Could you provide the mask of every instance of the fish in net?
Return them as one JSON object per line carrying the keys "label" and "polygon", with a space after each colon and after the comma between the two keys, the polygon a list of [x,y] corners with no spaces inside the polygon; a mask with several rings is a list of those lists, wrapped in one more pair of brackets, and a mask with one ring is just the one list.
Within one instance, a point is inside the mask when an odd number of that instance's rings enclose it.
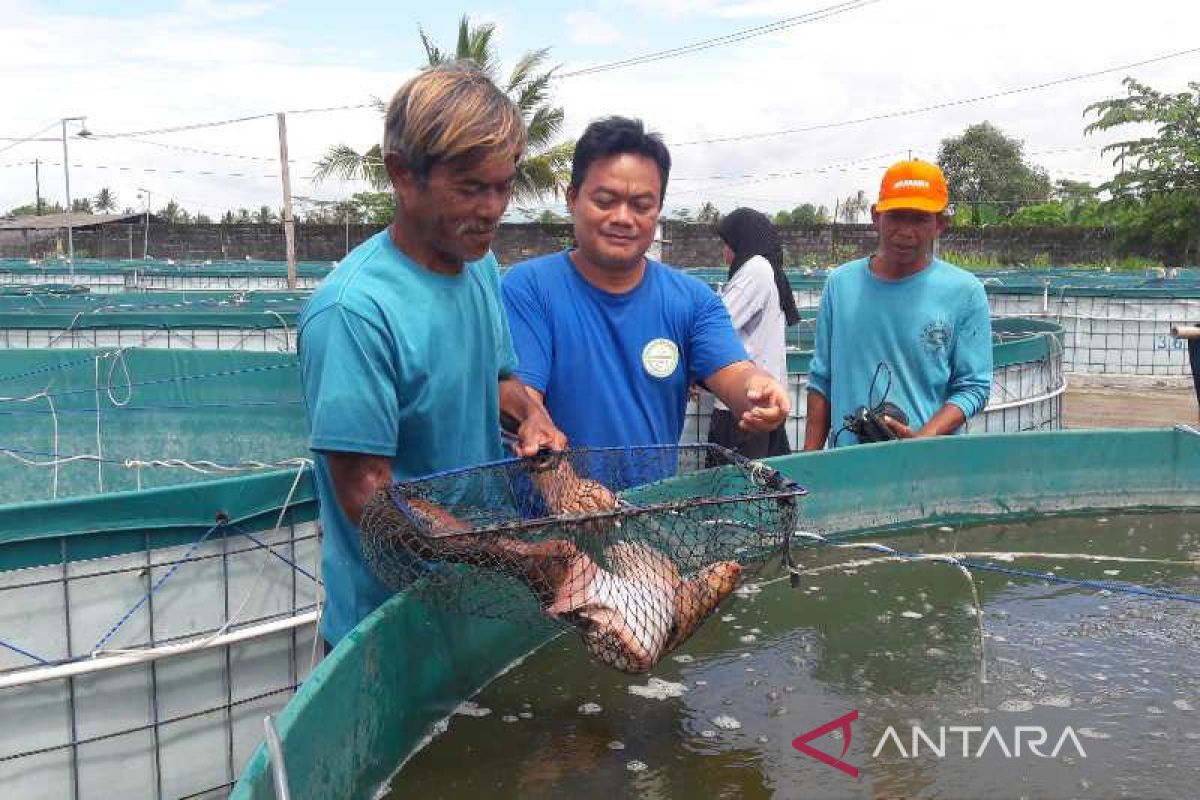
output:
{"label": "fish in net", "polygon": [[771,468],[714,444],[615,448],[581,448],[455,470],[392,485],[377,492],[364,509],[360,527],[365,560],[374,575],[394,592],[404,590],[452,612],[524,622],[547,619],[576,627],[593,658],[624,672],[644,672],[685,641],[735,588],[740,577],[779,553],[790,566],[790,537],[797,524],[797,501],[806,491]]}

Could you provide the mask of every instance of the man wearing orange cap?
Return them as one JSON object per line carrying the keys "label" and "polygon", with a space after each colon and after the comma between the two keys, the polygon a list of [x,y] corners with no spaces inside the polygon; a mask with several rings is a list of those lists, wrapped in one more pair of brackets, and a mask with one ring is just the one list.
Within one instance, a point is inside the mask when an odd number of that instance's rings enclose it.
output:
{"label": "man wearing orange cap", "polygon": [[[876,254],[841,265],[831,273],[821,296],[814,352],[809,374],[805,451],[889,438],[910,438],[954,433],[988,402],[992,372],[992,350],[989,308],[984,287],[971,273],[934,257],[933,244],[948,226],[948,190],[942,171],[934,164],[913,160],[896,163],[884,175],[877,204],[872,207],[872,220],[880,238]],[[884,436],[859,435],[874,429],[853,424],[866,411],[878,410]],[[908,416],[905,423],[890,409],[880,409],[886,400]],[[837,434],[830,436],[833,421],[840,425]]]}

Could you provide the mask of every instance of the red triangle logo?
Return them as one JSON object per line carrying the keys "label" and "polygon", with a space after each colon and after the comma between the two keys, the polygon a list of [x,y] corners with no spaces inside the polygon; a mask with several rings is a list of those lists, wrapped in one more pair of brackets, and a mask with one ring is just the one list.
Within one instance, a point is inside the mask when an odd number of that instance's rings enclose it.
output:
{"label": "red triangle logo", "polygon": [[[850,745],[852,736],[851,723],[858,719],[858,710],[856,709],[849,713],[811,730],[795,738],[792,742],[792,746],[799,751],[807,755],[841,771],[854,778],[860,776],[857,768],[841,760],[847,752]],[[807,744],[838,729],[843,731],[842,750],[840,756],[836,758]]]}

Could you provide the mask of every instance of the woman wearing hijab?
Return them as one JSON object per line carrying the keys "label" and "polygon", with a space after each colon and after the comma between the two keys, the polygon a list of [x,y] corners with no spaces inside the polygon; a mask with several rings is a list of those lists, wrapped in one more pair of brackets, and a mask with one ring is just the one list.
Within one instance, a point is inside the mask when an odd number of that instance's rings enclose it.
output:
{"label": "woman wearing hijab", "polygon": [[[729,266],[728,280],[720,294],[741,340],[755,365],[768,372],[782,384],[787,386],[785,328],[800,320],[792,292],[783,271],[782,249],[774,226],[764,214],[749,208],[739,208],[720,220],[717,232],[724,244],[724,257]],[[724,404],[715,400],[709,428],[709,441],[726,447],[752,459],[791,453],[784,425],[769,433],[753,433],[740,429],[737,420]]]}

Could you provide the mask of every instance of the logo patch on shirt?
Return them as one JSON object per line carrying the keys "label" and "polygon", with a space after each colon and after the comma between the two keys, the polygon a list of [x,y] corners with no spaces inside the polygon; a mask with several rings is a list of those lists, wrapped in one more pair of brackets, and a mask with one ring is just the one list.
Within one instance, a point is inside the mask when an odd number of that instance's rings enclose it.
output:
{"label": "logo patch on shirt", "polygon": [[945,350],[949,347],[952,333],[951,326],[943,320],[934,320],[925,325],[921,334],[921,340],[926,349],[934,353]]}
{"label": "logo patch on shirt", "polygon": [[679,348],[672,340],[664,338],[656,338],[647,343],[642,352],[642,361],[644,368],[648,374],[655,378],[664,379],[674,373],[679,363]]}

